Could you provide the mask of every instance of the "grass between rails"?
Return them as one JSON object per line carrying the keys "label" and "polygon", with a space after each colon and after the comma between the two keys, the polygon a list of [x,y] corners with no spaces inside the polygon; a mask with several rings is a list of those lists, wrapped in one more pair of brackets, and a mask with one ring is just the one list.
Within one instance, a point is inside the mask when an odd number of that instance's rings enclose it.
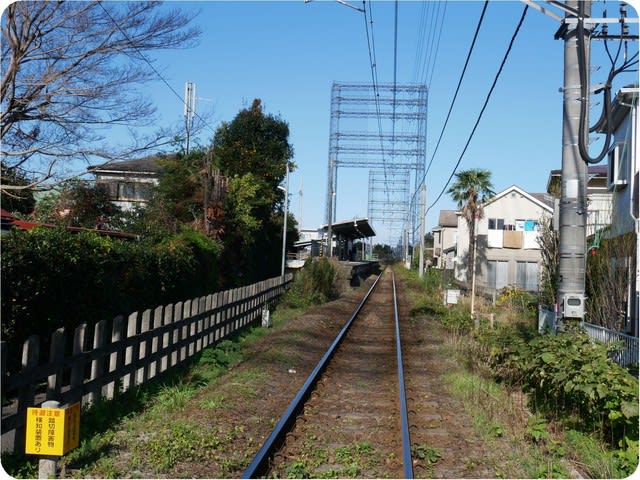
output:
{"label": "grass between rails", "polygon": [[318,447],[318,439],[310,434],[303,444],[301,453],[295,461],[288,462],[280,474],[284,478],[386,478],[387,474],[384,470],[384,465],[379,460],[382,454],[374,449],[370,442],[366,440],[336,447]]}

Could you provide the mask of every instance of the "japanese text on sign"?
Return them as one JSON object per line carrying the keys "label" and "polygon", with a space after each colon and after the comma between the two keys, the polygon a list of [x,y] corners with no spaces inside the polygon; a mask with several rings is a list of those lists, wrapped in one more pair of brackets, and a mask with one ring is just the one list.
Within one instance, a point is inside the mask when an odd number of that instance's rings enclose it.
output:
{"label": "japanese text on sign", "polygon": [[25,453],[47,456],[61,456],[79,445],[79,433],[80,403],[63,408],[27,408],[27,417]]}

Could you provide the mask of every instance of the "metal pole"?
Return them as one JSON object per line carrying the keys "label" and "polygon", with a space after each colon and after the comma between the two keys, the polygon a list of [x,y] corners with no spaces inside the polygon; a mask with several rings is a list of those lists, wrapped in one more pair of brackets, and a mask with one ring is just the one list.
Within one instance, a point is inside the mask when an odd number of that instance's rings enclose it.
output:
{"label": "metal pole", "polygon": [[[562,177],[559,221],[560,225],[559,233],[560,237],[558,275],[558,292],[559,312],[557,328],[559,332],[565,331],[565,311],[569,301],[575,306],[584,308],[585,276],[585,257],[586,247],[585,230],[587,207],[586,194],[587,166],[580,156],[578,145],[578,136],[581,105],[580,101],[581,93],[577,33],[575,24],[570,24],[564,36],[564,75],[563,98],[564,111],[563,117],[562,152]],[[585,37],[587,73],[590,67],[590,46],[588,37]],[[591,1],[584,1],[585,16],[589,16],[591,11]],[[566,5],[577,10],[579,0],[568,0]],[[577,309],[574,308],[570,316],[575,318]],[[566,17],[574,16],[567,12]]]}
{"label": "metal pole", "polygon": [[328,257],[332,257],[332,232],[333,214],[334,192],[334,182],[333,180],[335,167],[333,158],[329,158],[328,167],[327,202],[327,209],[326,213],[327,223],[327,243],[326,252]]}
{"label": "metal pole", "polygon": [[420,230],[419,228],[420,236],[420,243],[419,270],[419,277],[422,277],[424,274],[424,256],[425,242],[424,238],[425,234],[425,220],[426,198],[426,186],[424,183],[421,188],[420,209]]}
{"label": "metal pole", "polygon": [[284,214],[283,230],[282,253],[281,275],[283,278],[285,274],[286,256],[286,245],[287,231],[288,209],[288,202],[289,180],[289,167],[287,161],[286,170],[285,197]]}
{"label": "metal pole", "polygon": [[[40,457],[39,462],[38,479],[47,479],[56,478],[57,472],[57,457],[47,456],[45,457]],[[42,408],[60,408],[60,402],[53,400],[49,400],[42,403]]]}

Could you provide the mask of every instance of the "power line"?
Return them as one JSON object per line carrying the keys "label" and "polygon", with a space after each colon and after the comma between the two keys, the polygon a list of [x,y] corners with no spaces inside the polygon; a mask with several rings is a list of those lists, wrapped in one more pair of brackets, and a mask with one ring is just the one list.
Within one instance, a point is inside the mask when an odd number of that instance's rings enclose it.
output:
{"label": "power line", "polygon": [[489,2],[488,0],[485,0],[481,14],[467,55],[463,69],[459,78],[455,93],[449,108],[448,112],[433,153],[422,180],[420,183],[423,183],[431,166],[438,149],[449,120],[458,95],[463,80],[473,51],[474,50],[477,39]]}
{"label": "power line", "polygon": [[439,200],[442,196],[447,188],[457,169],[470,143],[481,120],[505,64],[507,60],[516,38],[524,21],[528,8],[526,4],[516,28],[513,34],[508,47],[503,58],[490,89],[486,97],[482,108],[462,152],[459,157],[455,166],[444,187],[434,202],[428,207],[427,211],[431,209]]}
{"label": "power line", "polygon": [[488,0],[485,0],[469,50],[467,54],[463,69],[460,75],[455,92],[448,111],[445,121],[443,125],[437,142],[426,170],[413,195],[410,203],[413,204],[417,195],[419,188],[424,182],[434,159],[447,126],[461,86],[463,80],[472,54],[480,31],[489,2]]}
{"label": "power line", "polygon": [[[426,84],[431,85],[431,81],[435,70],[435,65],[439,49],[440,41],[444,24],[444,20],[446,13],[447,6],[447,2],[445,0],[444,8],[440,22],[440,27],[438,33],[437,41],[436,43],[435,52],[433,56],[433,60],[430,64],[427,69],[427,73],[429,76],[428,83]],[[427,60],[429,64],[429,59],[431,56],[431,51]],[[438,6],[438,12],[439,10],[440,3]],[[425,80],[426,82],[426,75]]]}
{"label": "power line", "polygon": [[373,19],[371,1],[369,3],[369,22],[371,25],[371,35],[369,35],[369,26],[367,21],[366,4],[366,0],[363,0],[363,8],[362,10],[364,15],[365,29],[367,40],[371,70],[373,90],[379,134],[381,152],[385,182],[385,190],[387,194],[387,198],[389,198],[389,193],[387,187],[387,171],[386,158],[383,140],[383,132],[380,108],[377,69],[377,65],[374,34],[373,29]]}
{"label": "power line", "polygon": [[[418,83],[425,83],[430,84],[434,72],[433,68],[436,61],[446,13],[447,1],[444,2],[444,7],[441,14],[441,10],[443,2],[423,1],[417,33],[417,45],[414,69],[414,80]],[[428,40],[425,41],[426,37],[427,23],[429,23],[429,33]]]}

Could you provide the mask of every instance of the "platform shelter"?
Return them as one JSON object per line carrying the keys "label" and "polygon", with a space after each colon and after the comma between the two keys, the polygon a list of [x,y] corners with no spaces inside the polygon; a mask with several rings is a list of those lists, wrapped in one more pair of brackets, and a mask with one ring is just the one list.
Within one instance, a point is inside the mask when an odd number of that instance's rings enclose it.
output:
{"label": "platform shelter", "polygon": [[[356,258],[355,240],[373,237],[377,234],[369,222],[368,218],[358,218],[340,222],[332,223],[331,228],[334,246],[332,255],[340,260],[346,261],[365,260],[362,258]],[[325,224],[322,228],[326,236],[329,226]]]}

